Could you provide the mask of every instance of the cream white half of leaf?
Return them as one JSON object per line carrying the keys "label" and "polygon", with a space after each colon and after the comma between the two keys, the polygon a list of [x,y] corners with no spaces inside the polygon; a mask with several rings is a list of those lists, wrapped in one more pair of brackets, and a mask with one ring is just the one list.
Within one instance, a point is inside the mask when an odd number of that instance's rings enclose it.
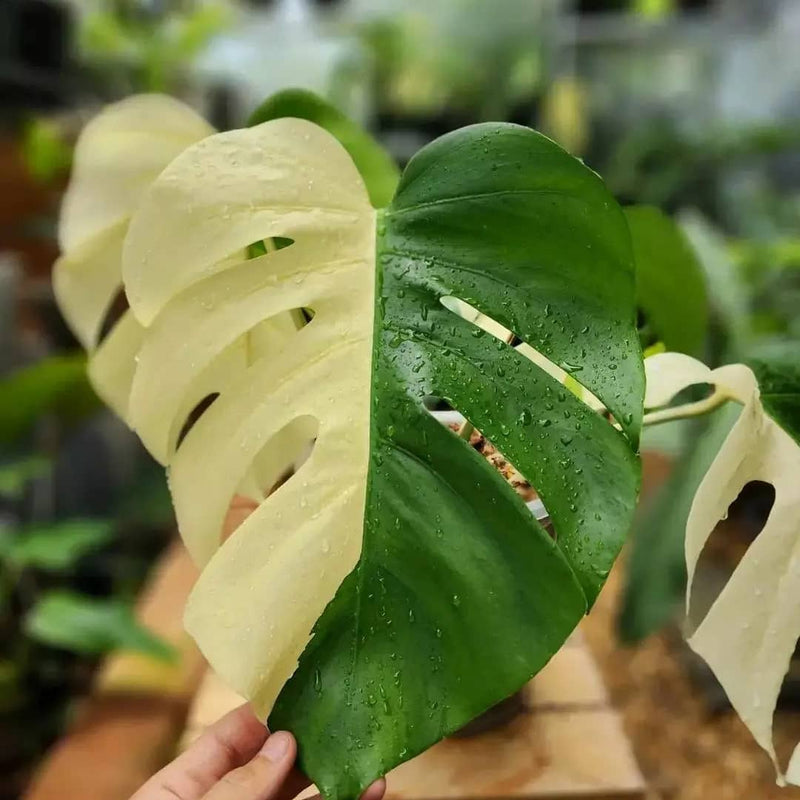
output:
{"label": "cream white half of leaf", "polygon": [[[131,394],[130,419],[137,432],[169,466],[170,485],[182,535],[193,557],[205,568],[186,607],[186,625],[213,666],[236,691],[252,700],[261,714],[269,710],[308,641],[311,629],[360,555],[369,449],[370,368],[373,332],[376,217],[362,180],[348,154],[331,135],[309,122],[280,118],[252,128],[219,134],[197,143],[176,158],[148,190],[125,241],[123,273],[132,308],[148,329]],[[313,449],[299,471],[261,504],[223,544],[219,532],[232,497],[256,470],[258,482],[265,490],[316,436]],[[313,321],[277,344],[266,326],[299,307],[314,311]],[[210,390],[219,394],[176,450],[175,433],[193,399]],[[230,256],[251,242],[276,237],[292,239],[292,245],[257,258],[238,262]]]}
{"label": "cream white half of leaf", "polygon": [[648,407],[663,406],[678,393],[690,385],[709,384],[724,396],[741,404],[742,412],[698,489],[691,508],[686,528],[686,557],[688,573],[687,606],[691,599],[692,583],[698,559],[713,529],[748,482],[758,480],[773,484],[776,498],[764,529],[752,543],[708,613],[688,639],[690,646],[709,664],[725,690],[733,706],[777,768],[779,782],[800,783],[800,757],[796,748],[785,777],[778,766],[772,738],[772,723],[778,695],[800,633],[800,462],[800,447],[763,409],[756,377],[746,365],[736,364],[712,370],[693,358],[675,353],[665,353],[646,359]]}
{"label": "cream white half of leaf", "polygon": [[81,343],[90,353],[89,374],[96,391],[120,415],[125,417],[135,357],[142,340],[142,327],[126,312],[104,341],[98,342],[103,323],[122,286],[121,267],[122,244],[129,220],[143,192],[170,161],[190,144],[211,134],[214,130],[190,108],[166,96],[142,94],[108,107],[86,126],[76,145],[73,173],[62,206],[59,227],[59,239],[62,255],[55,265],[53,279],[56,298],[64,317]]}

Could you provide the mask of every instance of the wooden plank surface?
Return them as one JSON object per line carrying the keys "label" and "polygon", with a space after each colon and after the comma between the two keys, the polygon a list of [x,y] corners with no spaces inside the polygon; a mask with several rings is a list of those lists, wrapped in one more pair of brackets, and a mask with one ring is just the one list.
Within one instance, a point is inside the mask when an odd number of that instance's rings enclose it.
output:
{"label": "wooden plank surface", "polygon": [[[645,797],[645,785],[616,712],[610,706],[605,687],[583,638],[578,630],[538,676],[525,687],[521,713],[508,724],[496,730],[471,737],[447,739],[388,774],[388,797],[392,800],[500,800],[504,798],[526,798],[533,800],[628,800]],[[206,726],[243,701],[210,672],[206,676],[192,706],[182,746],[187,746]]]}

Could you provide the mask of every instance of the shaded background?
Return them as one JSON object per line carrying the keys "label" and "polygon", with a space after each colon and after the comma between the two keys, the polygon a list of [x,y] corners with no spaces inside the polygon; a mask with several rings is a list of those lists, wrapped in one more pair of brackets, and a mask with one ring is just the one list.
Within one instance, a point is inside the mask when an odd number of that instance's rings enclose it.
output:
{"label": "shaded background", "polygon": [[[650,203],[676,216],[704,271],[711,323],[701,354],[710,364],[736,360],[767,346],[790,346],[800,335],[800,3],[794,0],[310,0],[3,0],[0,9],[0,656],[0,797],[18,797],[46,749],[66,728],[102,656],[123,647],[156,659],[170,658],[169,647],[135,622],[131,608],[144,578],[175,530],[162,475],[125,427],[100,407],[84,376],[84,359],[54,305],[50,282],[59,201],[68,177],[73,145],[81,126],[104,104],[138,92],[168,92],[192,104],[220,129],[235,127],[269,93],[293,85],[317,91],[373,131],[401,165],[426,142],[458,126],[484,120],[510,120],[542,129],[601,174],[622,203]],[[655,797],[771,797],[775,792],[770,765],[729,710],[716,684],[681,644],[682,530],[694,486],[730,421],[720,412],[707,422],[681,424],[648,434],[647,498],[633,544],[614,573],[586,631]],[[763,524],[773,499],[769,486],[750,485],[705,553],[699,581],[709,603]],[[800,722],[793,709],[800,691],[789,676],[776,729],[782,751],[800,734]]]}

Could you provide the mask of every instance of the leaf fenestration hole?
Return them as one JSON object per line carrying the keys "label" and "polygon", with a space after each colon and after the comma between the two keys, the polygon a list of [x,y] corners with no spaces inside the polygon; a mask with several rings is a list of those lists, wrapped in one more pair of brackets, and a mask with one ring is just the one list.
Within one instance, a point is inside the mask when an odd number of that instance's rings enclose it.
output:
{"label": "leaf fenestration hole", "polygon": [[690,631],[696,630],[703,620],[753,543],[765,527],[775,499],[775,490],[771,484],[760,481],[751,481],[744,486],[737,497],[729,507],[727,516],[720,521],[705,543],[696,566],[690,594],[691,599],[687,621]]}
{"label": "leaf fenestration hole", "polygon": [[175,450],[177,450],[192,428],[213,403],[219,396],[219,392],[215,392],[207,395],[199,401],[188,415],[181,428],[177,438]]}
{"label": "leaf fenestration hole", "polygon": [[255,456],[248,471],[232,496],[221,533],[221,541],[230,536],[265,499],[274,495],[299,472],[310,456],[315,446],[319,426],[317,418],[305,415],[293,420],[272,436]]}
{"label": "leaf fenestration hole", "polygon": [[106,339],[123,316],[129,310],[129,304],[123,287],[122,284],[110,302],[101,321],[96,338],[95,347],[99,347],[102,342]]}
{"label": "leaf fenestration hole", "polygon": [[500,323],[465,301],[453,296],[444,296],[439,298],[441,304],[450,311],[478,328],[513,347],[573,393],[578,399],[595,411],[605,412],[604,404],[571,373],[576,370],[574,365],[556,364],[513,332],[506,328]]}
{"label": "leaf fenestration hole", "polygon": [[[496,446],[479,431],[473,427],[468,439],[469,445],[502,475],[552,537],[557,538],[547,511],[540,497],[537,489]],[[429,397],[425,399],[425,405],[434,418],[458,436],[465,423],[470,424],[468,419],[460,412],[452,408],[445,399]]]}
{"label": "leaf fenestration hole", "polygon": [[316,417],[305,415],[296,418],[279,430],[266,442],[255,456],[247,473],[237,489],[236,494],[242,495],[258,502],[274,494],[297,474],[309,458],[314,448],[319,429],[319,423]]}
{"label": "leaf fenestration hole", "polygon": [[713,384],[705,383],[696,383],[685,388],[672,397],[667,405],[659,407],[659,410],[667,408],[675,408],[695,402],[705,400],[712,396],[716,392],[716,388]]}

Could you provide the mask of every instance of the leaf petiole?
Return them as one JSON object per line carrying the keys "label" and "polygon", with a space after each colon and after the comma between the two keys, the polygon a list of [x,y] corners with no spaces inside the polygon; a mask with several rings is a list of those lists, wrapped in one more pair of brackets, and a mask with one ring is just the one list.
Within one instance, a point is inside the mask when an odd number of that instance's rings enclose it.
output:
{"label": "leaf petiole", "polygon": [[701,400],[674,407],[660,409],[643,415],[643,426],[650,426],[681,419],[685,419],[706,414],[714,410],[729,400],[734,399],[725,391],[717,390],[708,397]]}

